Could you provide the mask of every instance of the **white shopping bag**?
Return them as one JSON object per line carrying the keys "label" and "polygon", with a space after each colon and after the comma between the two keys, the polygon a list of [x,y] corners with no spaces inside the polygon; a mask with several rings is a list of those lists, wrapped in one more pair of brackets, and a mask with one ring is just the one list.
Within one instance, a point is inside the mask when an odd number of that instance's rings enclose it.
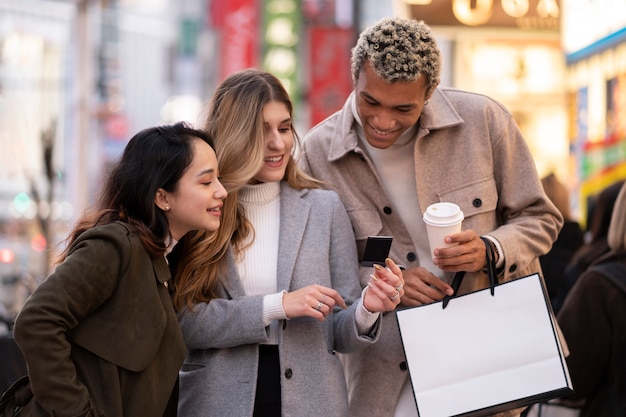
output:
{"label": "white shopping bag", "polygon": [[572,387],[554,317],[543,282],[537,273],[495,286],[493,296],[489,288],[451,299],[444,309],[441,302],[396,311],[419,417],[484,416],[572,393]]}

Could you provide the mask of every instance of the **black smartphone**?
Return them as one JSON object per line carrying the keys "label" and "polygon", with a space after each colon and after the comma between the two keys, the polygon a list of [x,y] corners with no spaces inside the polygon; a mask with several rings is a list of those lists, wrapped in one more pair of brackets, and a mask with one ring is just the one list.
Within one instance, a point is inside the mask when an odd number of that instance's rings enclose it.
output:
{"label": "black smartphone", "polygon": [[359,265],[366,267],[371,267],[375,264],[385,265],[385,260],[389,254],[393,238],[390,236],[369,236],[367,240],[362,260]]}

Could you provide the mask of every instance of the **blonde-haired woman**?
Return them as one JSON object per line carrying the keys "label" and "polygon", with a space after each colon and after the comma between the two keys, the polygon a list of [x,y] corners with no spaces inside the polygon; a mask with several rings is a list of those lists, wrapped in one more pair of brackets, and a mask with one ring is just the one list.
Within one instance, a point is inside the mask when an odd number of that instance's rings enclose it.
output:
{"label": "blonde-haired woman", "polygon": [[612,213],[608,235],[608,243],[611,250],[586,269],[580,277],[566,298],[564,305],[558,316],[558,320],[567,341],[570,352],[567,361],[575,393],[575,398],[584,401],[580,417],[603,416],[626,416],[626,316],[626,184],[621,188]]}
{"label": "blonde-haired woman", "polygon": [[[370,285],[361,293],[358,274],[358,261],[352,228],[345,209],[334,192],[322,189],[318,182],[301,172],[293,156],[297,138],[293,127],[292,104],[280,81],[268,72],[246,70],[232,75],[218,87],[210,105],[206,128],[215,139],[221,179],[228,191],[220,232],[209,241],[194,242],[197,252],[208,257],[209,270],[186,281],[177,281],[174,297],[188,353],[180,375],[179,415],[187,416],[347,416],[348,402],[345,380],[338,352],[347,353],[374,343],[380,332],[380,312],[394,310],[404,292],[401,270],[391,261],[374,269]],[[198,268],[195,264],[181,260],[180,268]]]}

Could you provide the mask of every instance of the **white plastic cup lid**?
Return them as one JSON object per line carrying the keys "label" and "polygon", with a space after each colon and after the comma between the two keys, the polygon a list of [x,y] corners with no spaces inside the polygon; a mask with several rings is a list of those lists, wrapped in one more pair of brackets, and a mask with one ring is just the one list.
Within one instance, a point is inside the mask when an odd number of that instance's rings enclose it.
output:
{"label": "white plastic cup lid", "polygon": [[425,223],[436,226],[447,226],[455,224],[462,221],[464,219],[464,215],[459,206],[453,203],[443,202],[438,203],[434,203],[427,208],[423,216],[423,219]]}

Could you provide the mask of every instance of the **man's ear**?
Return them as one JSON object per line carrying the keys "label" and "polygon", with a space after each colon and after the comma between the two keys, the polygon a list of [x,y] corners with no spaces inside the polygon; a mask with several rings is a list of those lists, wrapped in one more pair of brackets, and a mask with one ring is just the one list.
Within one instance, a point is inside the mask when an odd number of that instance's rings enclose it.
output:
{"label": "man's ear", "polygon": [[161,188],[159,188],[156,193],[155,198],[155,203],[161,210],[166,212],[170,210],[170,206],[168,198],[168,193],[164,190]]}

